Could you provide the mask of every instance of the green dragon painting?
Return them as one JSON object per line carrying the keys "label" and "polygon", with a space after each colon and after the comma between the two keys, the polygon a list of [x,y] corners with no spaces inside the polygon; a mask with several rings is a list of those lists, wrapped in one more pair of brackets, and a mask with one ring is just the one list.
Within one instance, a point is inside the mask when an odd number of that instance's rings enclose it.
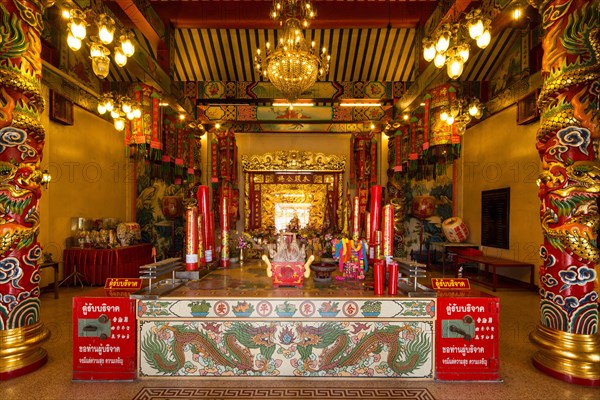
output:
{"label": "green dragon painting", "polygon": [[432,324],[423,322],[362,322],[356,323],[334,322],[225,322],[211,321],[203,322],[191,321],[173,325],[163,322],[144,322],[141,327],[141,345],[143,360],[140,370],[141,376],[303,376],[352,376],[431,377],[433,373],[432,358]]}

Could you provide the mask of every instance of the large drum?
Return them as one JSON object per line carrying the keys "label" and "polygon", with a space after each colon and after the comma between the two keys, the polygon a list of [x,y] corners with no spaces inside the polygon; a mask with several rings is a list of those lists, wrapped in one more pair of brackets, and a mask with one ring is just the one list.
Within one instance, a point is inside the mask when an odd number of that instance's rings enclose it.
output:
{"label": "large drum", "polygon": [[447,219],[442,222],[442,230],[448,242],[455,243],[460,243],[466,241],[469,235],[469,231],[466,224],[464,222],[460,217],[452,217]]}

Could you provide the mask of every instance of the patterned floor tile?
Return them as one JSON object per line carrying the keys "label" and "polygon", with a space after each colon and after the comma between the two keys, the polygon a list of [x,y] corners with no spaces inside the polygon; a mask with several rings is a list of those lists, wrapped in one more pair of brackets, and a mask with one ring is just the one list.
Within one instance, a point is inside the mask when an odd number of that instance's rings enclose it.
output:
{"label": "patterned floor tile", "polygon": [[268,398],[269,400],[292,399],[385,399],[410,400],[436,400],[426,388],[307,388],[295,387],[281,388],[210,388],[192,387],[185,388],[149,387],[142,389],[132,400],[175,400],[210,399],[214,400],[221,399],[228,399],[251,400]]}

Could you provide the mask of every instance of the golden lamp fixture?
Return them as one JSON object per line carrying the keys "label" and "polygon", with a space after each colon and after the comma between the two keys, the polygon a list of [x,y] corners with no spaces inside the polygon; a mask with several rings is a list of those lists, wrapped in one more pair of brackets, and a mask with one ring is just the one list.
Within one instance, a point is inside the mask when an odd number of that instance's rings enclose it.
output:
{"label": "golden lamp fixture", "polygon": [[120,95],[115,96],[111,93],[104,93],[98,101],[97,111],[102,115],[109,112],[112,116],[115,129],[119,131],[123,131],[127,120],[132,120],[141,117],[141,109],[139,104],[131,100],[128,96]]}
{"label": "golden lamp fixture", "polygon": [[309,21],[316,16],[316,11],[313,7],[310,0],[274,0],[270,17],[278,22],[283,26],[276,49],[272,50],[269,42],[266,43],[266,52],[262,53],[259,48],[255,57],[255,67],[258,73],[265,79],[269,80],[291,104],[299,98],[302,93],[308,89],[316,82],[317,78],[324,79],[329,71],[329,64],[330,58],[325,47],[319,52],[315,47],[314,41],[309,45],[304,38],[302,30],[308,27]]}
{"label": "golden lamp fixture", "polygon": [[480,119],[483,114],[483,106],[477,97],[469,100],[463,99],[462,98],[452,102],[450,107],[442,107],[439,118],[449,125],[456,125],[458,135],[463,135],[467,126],[473,118]]}
{"label": "golden lamp fixture", "polygon": [[440,28],[434,31],[432,35],[427,37],[423,41],[423,55],[425,60],[429,62],[432,60],[437,68],[447,67],[447,74],[452,79],[458,79],[463,71],[465,62],[469,59],[470,50],[470,46],[468,42],[467,35],[474,40],[479,48],[484,49],[488,46],[491,40],[491,20],[487,15],[488,13],[478,9],[473,9],[465,15],[464,21],[455,20],[448,23],[442,24]]}
{"label": "golden lamp fixture", "polygon": [[[90,35],[88,39],[93,72],[97,76],[102,79],[108,76],[110,68],[110,59],[111,51],[108,46],[112,45],[113,61],[120,67],[124,67],[128,59],[135,53],[135,47],[133,41],[134,36],[132,32],[121,29],[120,34],[117,30],[117,25],[114,19],[104,11],[93,8],[80,9],[71,1],[59,2],[62,17],[67,21],[67,44],[71,50],[78,51],[82,47],[82,43],[88,36],[88,26],[95,26],[94,35]],[[101,3],[99,7],[104,7]]]}

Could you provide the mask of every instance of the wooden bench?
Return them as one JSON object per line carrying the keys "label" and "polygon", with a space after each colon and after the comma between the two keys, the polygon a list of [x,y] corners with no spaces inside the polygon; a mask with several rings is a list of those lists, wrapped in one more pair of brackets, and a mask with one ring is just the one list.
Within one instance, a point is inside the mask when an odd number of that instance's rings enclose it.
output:
{"label": "wooden bench", "polygon": [[[498,281],[497,268],[529,268],[530,272],[529,290],[536,290],[534,282],[534,264],[513,260],[483,255],[461,255],[457,254],[455,261],[455,268],[461,263],[468,262],[472,262],[484,265],[486,275],[488,277],[490,266],[492,270],[492,280],[491,284],[487,281],[474,278],[469,278],[473,281],[492,288],[494,293],[499,286]],[[514,287],[511,285],[505,285],[502,287]]]}

